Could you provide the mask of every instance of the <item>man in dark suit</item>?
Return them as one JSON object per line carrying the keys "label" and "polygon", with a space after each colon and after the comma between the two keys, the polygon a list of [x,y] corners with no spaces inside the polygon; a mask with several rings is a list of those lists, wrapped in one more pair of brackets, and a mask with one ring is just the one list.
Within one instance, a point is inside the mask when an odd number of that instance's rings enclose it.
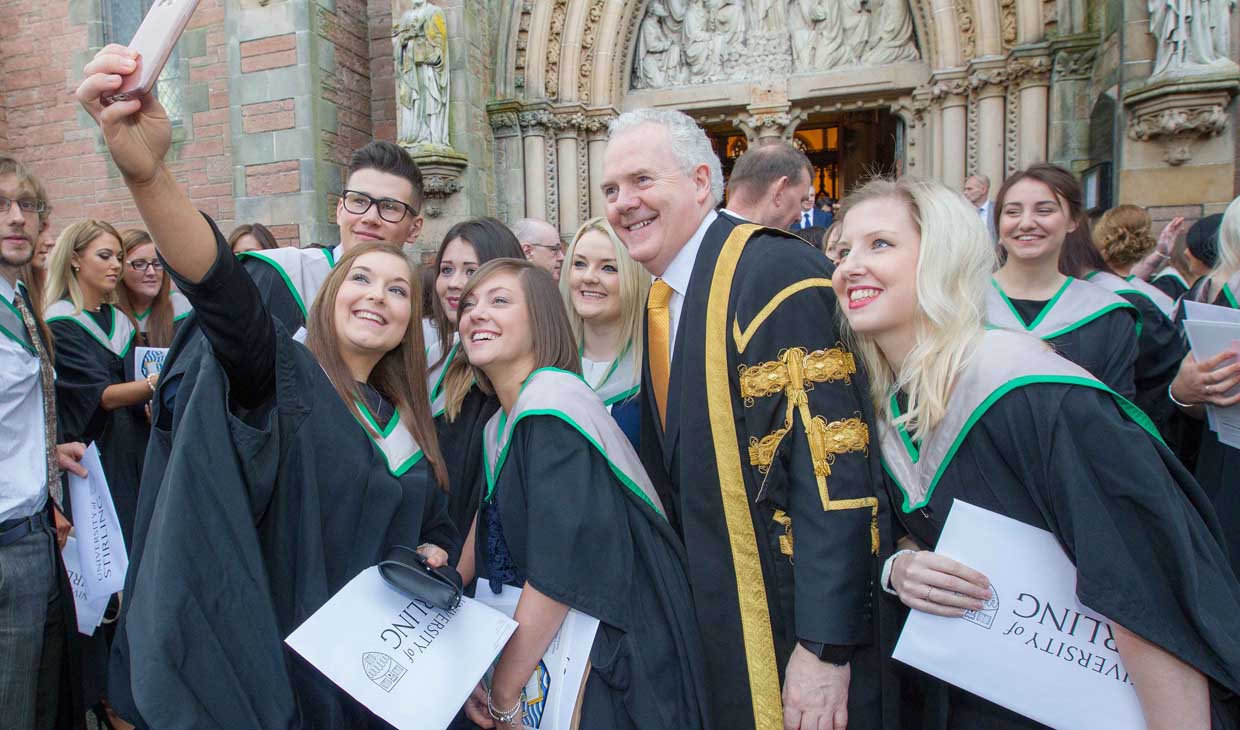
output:
{"label": "man in dark suit", "polygon": [[882,597],[875,584],[890,511],[880,489],[877,458],[870,459],[867,380],[839,339],[827,259],[795,236],[714,211],[723,191],[722,171],[706,136],[691,118],[678,112],[645,109],[625,113],[613,122],[604,156],[602,190],[608,219],[632,257],[656,277],[649,296],[643,356],[641,458],[686,546],[688,571],[704,645],[713,727],[748,730],[891,727],[894,695],[884,673],[875,610]]}
{"label": "man in dark suit", "polygon": [[811,185],[800,200],[801,210],[797,218],[788,229],[794,233],[812,227],[828,228],[834,220],[832,215],[817,208],[815,204],[816,196],[815,189]]}

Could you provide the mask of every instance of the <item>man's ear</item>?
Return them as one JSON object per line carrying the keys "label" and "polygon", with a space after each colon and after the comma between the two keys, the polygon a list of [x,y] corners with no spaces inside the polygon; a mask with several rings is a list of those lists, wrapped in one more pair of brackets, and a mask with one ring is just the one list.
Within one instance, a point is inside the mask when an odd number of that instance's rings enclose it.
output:
{"label": "man's ear", "polygon": [[700,204],[710,199],[712,194],[711,187],[711,177],[709,165],[702,164],[695,167],[692,178],[696,191],[695,200]]}
{"label": "man's ear", "polygon": [[530,244],[522,242],[520,243],[520,247],[525,258],[529,259],[530,255],[532,252],[532,247]]}
{"label": "man's ear", "polygon": [[414,218],[414,220],[406,237],[405,243],[410,244],[416,243],[424,224],[424,219],[420,214]]}

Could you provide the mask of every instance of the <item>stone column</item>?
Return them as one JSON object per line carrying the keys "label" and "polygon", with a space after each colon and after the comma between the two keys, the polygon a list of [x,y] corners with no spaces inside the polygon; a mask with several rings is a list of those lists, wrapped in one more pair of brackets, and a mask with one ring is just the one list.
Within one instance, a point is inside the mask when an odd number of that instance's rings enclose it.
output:
{"label": "stone column", "polygon": [[941,108],[938,126],[939,149],[936,153],[937,175],[944,184],[957,189],[963,186],[966,172],[967,150],[966,142],[967,122],[968,84],[964,78],[951,78],[938,81],[932,85],[931,97],[941,99]]}
{"label": "stone column", "polygon": [[570,119],[561,118],[561,124],[557,124],[556,140],[557,150],[557,176],[559,196],[559,229],[562,237],[566,240],[574,233],[579,225],[578,148],[577,123]]}
{"label": "stone column", "polygon": [[546,134],[551,115],[545,110],[520,112],[519,119],[522,134],[523,148],[525,204],[524,216],[547,220]]}
{"label": "stone column", "polygon": [[608,134],[608,126],[614,117],[611,112],[598,116],[594,116],[587,119],[585,128],[587,135],[588,167],[588,185],[586,193],[590,202],[589,208],[591,217],[597,217],[605,215],[605,201],[602,196],[601,187],[603,172],[603,160]]}
{"label": "stone column", "polygon": [[969,77],[970,85],[978,100],[978,129],[969,132],[976,137],[978,148],[977,169],[972,171],[988,177],[995,189],[1003,179],[1005,170],[1004,161],[1005,98],[1008,76],[1005,69],[986,66],[977,69]]}
{"label": "stone column", "polygon": [[1049,80],[1051,64],[1050,57],[1043,55],[1026,57],[1018,55],[1009,67],[1013,83],[1019,83],[1019,142],[1017,164],[1022,169],[1034,163],[1047,160]]}
{"label": "stone column", "polygon": [[510,223],[524,216],[524,181],[523,146],[516,102],[489,104],[489,117],[494,139],[494,166],[496,189],[496,214],[502,220]]}

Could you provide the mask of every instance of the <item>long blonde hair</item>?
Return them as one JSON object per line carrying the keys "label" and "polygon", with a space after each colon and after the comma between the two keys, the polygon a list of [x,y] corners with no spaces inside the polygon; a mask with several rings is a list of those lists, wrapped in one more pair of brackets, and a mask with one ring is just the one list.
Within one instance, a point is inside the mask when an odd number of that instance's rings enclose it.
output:
{"label": "long blonde hair", "polygon": [[1225,211],[1217,235],[1217,263],[1209,275],[1211,296],[1216,296],[1231,277],[1240,271],[1240,196],[1231,202]]}
{"label": "long blonde hair", "polygon": [[573,306],[569,280],[571,268],[577,245],[587,232],[597,231],[606,235],[611,244],[619,276],[621,309],[617,356],[621,356],[626,345],[631,351],[635,373],[639,378],[642,359],[642,331],[645,313],[645,302],[651,281],[648,273],[631,257],[611,226],[604,217],[596,217],[585,222],[576,232],[566,251],[559,281],[559,289],[575,341],[580,346],[584,345],[585,322]]}
{"label": "long blonde hair", "polygon": [[356,259],[371,252],[382,252],[399,259],[408,267],[410,318],[401,342],[382,356],[371,372],[368,382],[397,408],[402,422],[420,446],[437,482],[447,492],[449,488],[448,475],[439,447],[424,379],[427,367],[421,325],[421,278],[400,248],[384,242],[367,242],[352,247],[333,268],[313,302],[307,320],[307,346],[334,386],[349,412],[369,430],[373,431],[362,417],[357,404],[363,400],[357,384],[340,353],[334,315],[336,298]]}
{"label": "long blonde hair", "polygon": [[[897,181],[878,179],[868,183],[845,200],[845,219],[862,202],[879,199],[894,200],[904,205],[922,238],[915,275],[918,306],[916,317],[916,342],[903,363],[900,374],[893,371],[873,340],[852,330],[841,314],[841,331],[855,352],[859,354],[870,376],[871,396],[877,410],[896,425],[902,425],[916,438],[924,437],[944,418],[956,377],[976,352],[984,332],[987,288],[996,265],[994,246],[986,226],[969,203],[958,193],[935,181],[903,178]],[[898,418],[891,408],[891,398],[898,389],[908,394],[908,406]]]}
{"label": "long blonde hair", "polygon": [[[68,226],[60,235],[48,258],[45,290],[44,295],[44,309],[62,299],[68,298],[73,303],[75,314],[80,313],[84,307],[84,297],[76,275],[72,270],[73,256],[81,254],[89,244],[104,234],[110,235],[116,239],[119,248],[122,237],[112,225],[92,218]],[[116,304],[116,295],[114,291],[105,298],[105,303]]]}

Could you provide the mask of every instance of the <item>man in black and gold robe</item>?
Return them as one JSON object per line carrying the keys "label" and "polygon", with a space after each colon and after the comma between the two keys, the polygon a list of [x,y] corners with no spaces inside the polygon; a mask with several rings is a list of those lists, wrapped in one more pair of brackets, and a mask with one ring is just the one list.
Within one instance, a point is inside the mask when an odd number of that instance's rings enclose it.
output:
{"label": "man in black and gold robe", "polygon": [[723,189],[718,163],[703,132],[683,113],[643,110],[624,114],[614,122],[604,159],[603,185],[608,218],[631,255],[656,276],[648,302],[643,369],[642,460],[685,543],[692,590],[705,647],[714,727],[763,729],[882,728],[895,692],[883,678],[881,648],[892,640],[878,621],[876,583],[889,511],[880,489],[868,425],[870,412],[864,375],[838,338],[828,260],[801,239],[712,210]]}

